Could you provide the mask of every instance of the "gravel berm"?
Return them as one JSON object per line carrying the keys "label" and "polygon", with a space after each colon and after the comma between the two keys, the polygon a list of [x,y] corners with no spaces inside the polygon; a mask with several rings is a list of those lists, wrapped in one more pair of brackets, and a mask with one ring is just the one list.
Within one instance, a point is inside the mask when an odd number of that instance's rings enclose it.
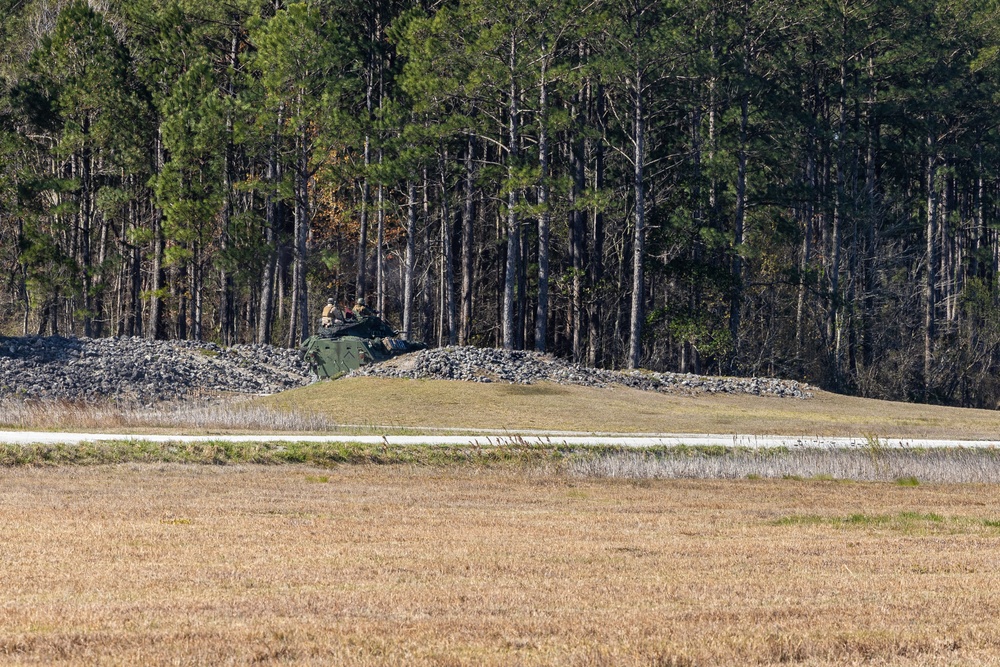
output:
{"label": "gravel berm", "polygon": [[642,390],[684,394],[715,393],[800,398],[812,398],[811,387],[795,381],[756,377],[746,378],[706,376],[665,372],[604,370],[582,366],[550,355],[534,352],[468,347],[446,347],[425,350],[400,357],[381,364],[364,367],[354,371],[348,376],[424,379],[448,379],[475,382],[500,382],[518,384],[531,384],[542,381],[596,387],[623,386]]}
{"label": "gravel berm", "polygon": [[145,404],[191,398],[207,398],[222,394],[269,394],[308,384],[310,380],[309,371],[297,351],[265,345],[238,345],[225,349],[212,343],[189,341],[153,341],[140,338],[82,338],[56,337],[0,338],[0,396],[92,402],[107,399]]}
{"label": "gravel berm", "polygon": [[[297,351],[265,345],[237,345],[226,349],[212,343],[189,341],[154,341],[138,338],[83,338],[57,337],[0,338],[0,398],[48,399],[91,402],[107,400],[144,404],[238,394],[271,394],[308,384],[313,379]],[[642,371],[612,371],[585,367],[552,356],[532,352],[466,347],[447,347],[421,351],[354,371],[349,375],[394,378],[433,379],[530,384],[543,381],[597,387],[621,386],[668,393],[732,393],[801,398],[811,397],[810,388],[797,382],[765,378],[728,378]]]}

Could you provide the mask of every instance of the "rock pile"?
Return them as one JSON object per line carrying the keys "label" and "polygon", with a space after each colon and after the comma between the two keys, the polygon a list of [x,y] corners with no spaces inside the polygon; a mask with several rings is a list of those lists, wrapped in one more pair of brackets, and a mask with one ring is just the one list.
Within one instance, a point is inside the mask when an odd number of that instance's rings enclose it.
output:
{"label": "rock pile", "polygon": [[[227,394],[271,394],[310,383],[310,371],[296,351],[264,345],[239,345],[229,348],[196,341],[153,341],[137,338],[102,338],[27,337],[0,339],[0,398],[22,398],[88,401],[112,400],[142,404]],[[668,393],[734,393],[801,398],[810,398],[809,388],[796,382],[764,378],[728,378],[642,371],[612,371],[585,367],[547,355],[530,352],[467,347],[449,347],[422,351],[356,370],[350,375],[397,378],[434,379],[530,384],[543,381],[596,387],[621,386]]]}
{"label": "rock pile", "polygon": [[0,338],[0,397],[55,399],[79,401],[117,400],[146,404],[154,402],[209,396],[220,393],[268,394],[307,384],[310,378],[308,368],[299,358],[297,351],[262,345],[239,345],[225,349],[211,343],[188,341],[152,341],[139,338],[103,338],[26,337],[22,338]]}
{"label": "rock pile", "polygon": [[530,384],[542,381],[596,387],[618,385],[642,390],[684,394],[707,393],[746,394],[765,396],[808,398],[813,397],[809,387],[798,382],[768,378],[749,378],[719,377],[643,371],[613,371],[586,367],[540,353],[469,347],[448,347],[425,350],[398,358],[386,363],[364,367],[352,372],[351,376],[365,376],[420,379],[450,379],[474,382],[501,382],[519,384]]}

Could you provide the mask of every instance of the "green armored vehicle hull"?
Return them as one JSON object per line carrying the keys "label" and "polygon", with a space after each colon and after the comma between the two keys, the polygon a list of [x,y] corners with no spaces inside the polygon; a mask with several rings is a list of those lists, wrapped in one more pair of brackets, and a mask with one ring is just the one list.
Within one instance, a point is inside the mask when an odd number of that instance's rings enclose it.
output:
{"label": "green armored vehicle hull", "polygon": [[382,362],[401,354],[426,348],[426,344],[407,341],[396,337],[398,333],[378,316],[363,316],[355,320],[334,324],[328,327],[320,327],[316,334],[305,340],[300,347],[314,374],[321,379],[336,377],[367,364]]}

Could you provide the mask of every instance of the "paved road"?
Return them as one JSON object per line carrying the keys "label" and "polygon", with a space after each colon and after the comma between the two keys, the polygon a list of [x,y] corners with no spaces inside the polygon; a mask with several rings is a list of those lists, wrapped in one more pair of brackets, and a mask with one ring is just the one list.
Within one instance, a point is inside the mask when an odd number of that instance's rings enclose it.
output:
{"label": "paved road", "polygon": [[[75,444],[104,441],[189,442],[221,441],[238,443],[267,442],[360,443],[373,444],[412,445],[500,446],[514,444],[561,444],[583,446],[620,446],[637,448],[684,445],[759,448],[781,447],[798,448],[828,448],[865,449],[873,444],[867,439],[859,437],[819,437],[691,434],[593,435],[572,435],[564,433],[541,434],[421,435],[330,435],[314,436],[281,434],[261,435],[138,435],[9,431],[0,431],[0,444]],[[888,448],[1000,448],[1000,441],[894,438],[879,438],[879,445]]]}

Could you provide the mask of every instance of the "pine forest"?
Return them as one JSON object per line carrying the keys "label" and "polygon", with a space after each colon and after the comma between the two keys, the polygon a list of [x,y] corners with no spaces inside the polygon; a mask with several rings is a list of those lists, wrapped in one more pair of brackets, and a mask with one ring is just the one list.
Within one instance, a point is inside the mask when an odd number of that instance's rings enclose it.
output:
{"label": "pine forest", "polygon": [[434,345],[471,345],[543,351],[599,367],[791,378],[859,396],[995,408],[1000,400],[1000,6],[987,0],[312,0],[0,0],[0,333],[8,335],[121,336],[294,346],[311,333],[328,298],[348,307],[360,296],[407,337]]}

